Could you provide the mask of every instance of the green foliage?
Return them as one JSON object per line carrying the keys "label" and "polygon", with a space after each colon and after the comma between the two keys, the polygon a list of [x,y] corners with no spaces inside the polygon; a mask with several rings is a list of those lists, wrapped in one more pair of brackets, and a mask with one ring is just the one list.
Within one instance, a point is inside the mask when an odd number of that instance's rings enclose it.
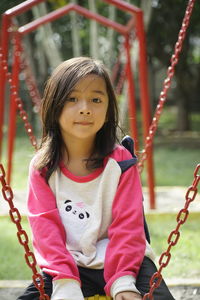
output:
{"label": "green foliage", "polygon": [[10,1],[5,0],[1,0],[0,3],[0,16],[1,18],[1,14],[5,12],[7,10],[23,2],[24,1],[18,0],[8,0]]}
{"label": "green foliage", "polygon": [[[148,51],[158,58],[164,63],[168,66],[170,57],[176,41],[177,41],[178,34],[180,29],[187,5],[188,1],[178,0],[176,1],[170,0],[166,1],[158,1],[158,4],[153,6],[152,16],[149,28],[148,29],[148,45],[149,43]],[[196,45],[192,42],[192,37],[198,37],[200,28],[199,22],[200,2],[196,1],[191,18],[191,21],[188,30],[189,30],[188,34],[190,37],[190,48],[188,49],[189,53],[188,60],[192,54],[193,56],[193,50]]]}
{"label": "green foliage", "polygon": [[[147,31],[147,48],[149,71],[149,78],[151,90],[151,97],[152,108],[156,105],[162,81],[161,75],[169,65],[171,56],[175,45],[184,15],[187,4],[187,0],[172,0],[164,1],[158,0],[152,2],[152,12],[150,22]],[[199,112],[200,108],[199,101],[199,89],[200,85],[199,64],[200,60],[199,43],[200,43],[199,36],[200,27],[199,23],[200,7],[200,2],[196,1],[182,52],[180,56],[180,60],[176,68],[175,78],[169,98],[174,100],[172,104],[177,106],[179,111],[185,112],[177,115],[181,122],[176,122],[175,127],[179,124],[179,129],[184,130],[192,130],[190,122],[191,112]],[[40,42],[37,41],[37,30],[29,35],[30,49],[29,58],[36,74],[36,79],[39,89],[43,91],[44,82],[52,71],[48,64],[46,56]],[[54,40],[63,60],[73,56],[72,39],[71,32],[72,27],[70,13],[51,23],[54,34],[51,38]],[[112,69],[120,52],[122,52],[123,37],[115,32],[114,37],[112,54],[110,58],[109,51],[108,28],[99,24],[98,35],[98,39],[100,58]],[[90,34],[90,20],[77,14],[76,24],[81,43],[82,55],[86,56],[90,55],[89,47],[92,42]],[[99,0],[95,2],[97,13],[109,19],[109,7],[111,6],[103,1]],[[17,0],[2,0],[0,3],[0,14],[18,4],[24,2]],[[117,8],[116,13],[116,22],[125,25],[130,18],[130,14]],[[68,0],[52,1],[45,2],[49,12],[71,2]],[[31,10],[23,15],[16,17],[19,26],[34,20]],[[30,98],[25,91],[26,83],[22,79],[20,91],[25,102],[30,102]],[[88,10],[88,1],[83,1],[79,0],[77,3]],[[135,0],[128,1],[128,2],[139,7],[143,1]],[[134,67],[134,76],[137,77],[137,71]],[[31,108],[29,104],[28,109],[31,115]],[[28,39],[24,40],[28,45]],[[42,72],[40,66],[44,66]],[[167,100],[167,105],[171,103]],[[136,90],[138,90],[137,83]]]}
{"label": "green foliage", "polygon": [[[183,45],[182,51],[179,56],[179,61],[175,69],[175,73],[173,83],[173,88],[169,97],[168,98],[174,99],[179,112],[177,125],[179,130],[189,130],[191,129],[189,113],[200,110],[199,99],[199,66],[200,56],[199,47],[200,43],[199,36],[200,25],[198,20],[200,12],[200,2],[196,0]],[[157,77],[155,85],[159,83],[159,70],[169,67],[170,59],[174,51],[175,44],[178,40],[178,36],[187,5],[188,1],[178,0],[176,1],[170,0],[168,1],[157,1],[153,7],[151,19],[147,35],[147,50],[149,58],[149,64],[151,69]],[[154,94],[152,97],[159,96]],[[150,76],[154,76],[151,73]]]}

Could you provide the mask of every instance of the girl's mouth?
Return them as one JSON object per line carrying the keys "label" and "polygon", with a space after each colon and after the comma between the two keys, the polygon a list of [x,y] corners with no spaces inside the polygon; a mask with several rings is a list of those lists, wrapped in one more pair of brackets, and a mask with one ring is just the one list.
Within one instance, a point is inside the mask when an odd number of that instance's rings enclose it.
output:
{"label": "girl's mouth", "polygon": [[75,122],[76,125],[80,125],[85,126],[92,125],[92,122],[89,122],[84,121],[80,122]]}

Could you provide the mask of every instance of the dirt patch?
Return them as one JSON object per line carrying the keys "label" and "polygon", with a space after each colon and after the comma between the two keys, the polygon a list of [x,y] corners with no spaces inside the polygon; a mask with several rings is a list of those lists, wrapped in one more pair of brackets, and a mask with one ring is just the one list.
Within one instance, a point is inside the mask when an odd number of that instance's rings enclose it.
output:
{"label": "dirt patch", "polygon": [[[171,287],[170,289],[173,295],[176,300],[199,300],[200,298],[200,287],[198,286],[177,286],[175,287]],[[22,288],[0,288],[0,299],[3,300],[16,300],[16,298],[22,294],[23,290]]]}

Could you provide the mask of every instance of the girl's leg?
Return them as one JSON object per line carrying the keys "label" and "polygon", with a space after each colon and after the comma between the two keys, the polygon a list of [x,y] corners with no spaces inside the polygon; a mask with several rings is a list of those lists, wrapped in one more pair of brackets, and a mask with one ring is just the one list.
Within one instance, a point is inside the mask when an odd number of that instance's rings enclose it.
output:
{"label": "girl's leg", "polygon": [[[85,268],[79,267],[80,278],[82,283],[82,290],[84,297],[88,297],[96,295],[96,294],[105,295],[104,286],[105,286],[105,282],[103,274],[103,270],[96,270]],[[32,282],[26,289],[23,294],[16,299],[17,300],[39,300],[39,292],[35,286]],[[50,297],[52,293],[52,277],[46,273],[42,273],[42,274],[44,281],[45,287],[45,291]]]}
{"label": "girl's leg", "polygon": [[[84,297],[88,297],[93,296],[96,294],[105,295],[104,286],[105,286],[105,282],[103,274],[103,270],[98,270],[90,269],[79,267],[80,278],[82,283],[82,290]],[[136,285],[137,289],[141,292],[142,296],[150,290],[149,282],[151,277],[157,270],[155,265],[149,258],[145,257],[142,264],[136,281]],[[160,285],[155,291],[153,295],[155,300],[174,300],[174,299],[166,285],[163,279]],[[39,292],[32,282],[27,288],[23,294],[16,299],[18,300],[39,300]],[[44,281],[45,287],[45,291],[50,297],[52,293],[52,277],[46,273],[42,273]]]}
{"label": "girl's leg", "polygon": [[89,297],[93,296],[97,294],[101,295],[105,295],[104,286],[105,286],[105,282],[103,274],[104,270],[102,269],[97,270],[93,269],[84,268],[82,267],[78,267],[79,269],[80,278],[82,283],[82,287],[81,287],[84,297]]}
{"label": "girl's leg", "polygon": [[[141,292],[142,296],[144,296],[144,294],[149,292],[150,287],[149,282],[152,275],[156,272],[157,272],[157,269],[153,261],[146,257],[145,256],[142,264],[136,281],[136,285],[137,289]],[[154,300],[175,300],[171,294],[169,290],[164,281],[165,280],[162,280],[160,286],[156,289],[155,289],[153,294],[154,298]]]}
{"label": "girl's leg", "polygon": [[[17,300],[39,300],[39,296],[40,296],[38,289],[35,287],[34,283],[31,283],[26,289],[23,294],[16,299]],[[50,297],[52,293],[52,277],[49,275],[45,273],[42,273],[42,276],[44,281],[45,289],[45,293]]]}

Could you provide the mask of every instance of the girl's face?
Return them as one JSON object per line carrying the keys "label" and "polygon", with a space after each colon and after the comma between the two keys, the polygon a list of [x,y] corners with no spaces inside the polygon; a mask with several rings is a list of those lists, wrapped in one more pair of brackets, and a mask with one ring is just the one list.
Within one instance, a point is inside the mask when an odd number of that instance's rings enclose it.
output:
{"label": "girl's face", "polygon": [[62,136],[65,141],[69,141],[75,138],[80,139],[85,139],[93,141],[97,133],[105,123],[109,100],[108,98],[105,80],[97,75],[91,74],[79,80],[75,86],[66,100],[64,107],[59,118],[59,123]]}

